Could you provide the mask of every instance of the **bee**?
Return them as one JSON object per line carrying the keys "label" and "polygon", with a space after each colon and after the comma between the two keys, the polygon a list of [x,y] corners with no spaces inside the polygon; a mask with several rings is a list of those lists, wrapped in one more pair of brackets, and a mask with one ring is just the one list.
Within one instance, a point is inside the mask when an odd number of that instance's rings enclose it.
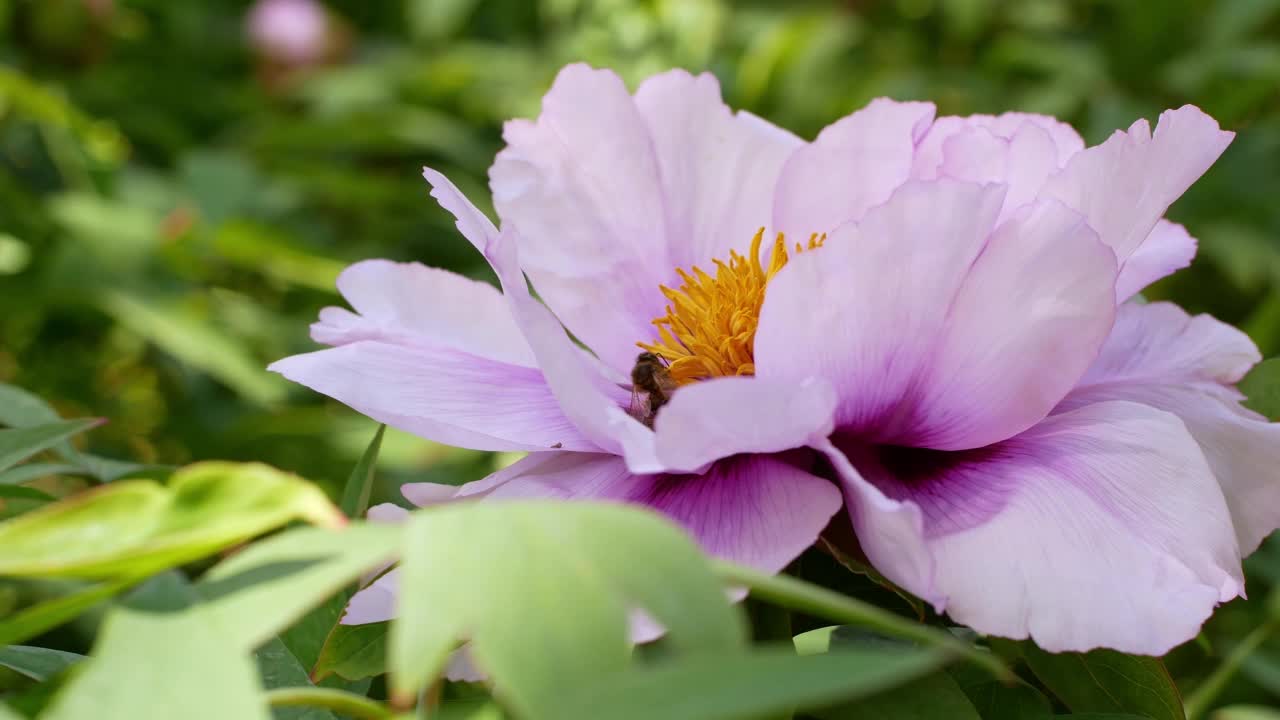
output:
{"label": "bee", "polygon": [[669,401],[671,394],[676,389],[676,384],[669,374],[666,363],[658,356],[651,352],[643,352],[638,355],[631,373],[632,387],[632,396],[630,414],[651,427],[655,416],[659,409]]}

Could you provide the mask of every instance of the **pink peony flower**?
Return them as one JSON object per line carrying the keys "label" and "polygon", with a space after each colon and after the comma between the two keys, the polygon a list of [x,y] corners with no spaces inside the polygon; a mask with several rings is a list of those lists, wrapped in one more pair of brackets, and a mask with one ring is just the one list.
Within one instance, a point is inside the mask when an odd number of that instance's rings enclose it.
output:
{"label": "pink peony flower", "polygon": [[[378,420],[437,441],[487,450],[529,451],[517,464],[461,488],[408,484],[404,495],[418,504],[464,498],[603,498],[648,506],[678,521],[712,554],[774,573],[811,545],[842,506],[867,557],[882,574],[983,634],[1027,638],[1054,652],[1104,647],[1157,655],[1194,636],[1215,605],[1244,592],[1240,560],[1280,523],[1280,495],[1270,481],[1280,458],[1280,429],[1241,407],[1234,384],[1260,357],[1247,336],[1207,316],[1190,317],[1174,305],[1126,302],[1137,290],[1189,263],[1196,243],[1182,227],[1161,219],[1166,210],[1221,154],[1233,136],[1193,106],[1164,112],[1153,135],[1144,120],[1088,150],[1071,127],[1039,115],[936,117],[933,105],[879,100],[828,127],[811,144],[722,102],[715,78],[676,71],[650,78],[631,96],[615,74],[575,65],[561,71],[536,121],[511,121],[490,176],[501,232],[438,172],[424,171],[434,196],[496,270],[504,292],[438,269],[373,260],[345,270],[338,287],[356,312],[328,307],[311,330],[330,349],[280,360],[273,369]],[[384,620],[391,612],[394,577],[356,597],[346,622]],[[641,349],[661,358],[664,370],[642,362],[638,389],[631,381]]]}
{"label": "pink peony flower", "polygon": [[307,65],[317,62],[323,58],[328,44],[329,20],[324,6],[315,0],[257,0],[247,16],[246,24],[249,37],[255,48],[264,55],[278,62],[293,65]]}

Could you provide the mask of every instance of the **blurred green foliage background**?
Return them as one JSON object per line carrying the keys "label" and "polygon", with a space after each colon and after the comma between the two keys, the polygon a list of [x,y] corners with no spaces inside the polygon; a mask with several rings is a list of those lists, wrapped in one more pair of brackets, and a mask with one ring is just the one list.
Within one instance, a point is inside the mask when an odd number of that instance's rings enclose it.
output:
{"label": "blurred green foliage background", "polygon": [[[717,0],[325,0],[329,23],[321,59],[306,67],[269,57],[245,36],[247,0],[0,0],[0,379],[49,399],[66,416],[104,415],[111,423],[91,436],[95,453],[172,465],[205,458],[262,460],[330,485],[344,479],[374,430],[374,423],[263,370],[274,359],[313,348],[306,331],[321,306],[340,303],[333,280],[345,264],[367,257],[417,260],[483,278],[488,270],[429,197],[418,170],[425,163],[444,171],[474,200],[486,207],[485,172],[497,149],[503,119],[536,114],[540,96],[562,64],[579,59],[616,69],[630,81],[673,66],[714,71],[728,100],[807,136],[876,96],[934,100],[943,114],[1035,110],[1075,123],[1090,142],[1168,107],[1196,103],[1240,135],[1221,160],[1170,213],[1202,241],[1195,264],[1147,293],[1243,326],[1270,356],[1280,345],[1280,0],[863,0],[784,2]],[[384,447],[381,498],[390,499],[399,480],[465,481],[485,474],[494,459],[391,433]],[[1235,690],[1245,700],[1280,696],[1280,649],[1267,647],[1245,665],[1251,683]],[[1239,639],[1260,621],[1256,604],[1231,606],[1216,620],[1216,634]],[[1272,545],[1250,563],[1255,599],[1280,578],[1280,552]]]}

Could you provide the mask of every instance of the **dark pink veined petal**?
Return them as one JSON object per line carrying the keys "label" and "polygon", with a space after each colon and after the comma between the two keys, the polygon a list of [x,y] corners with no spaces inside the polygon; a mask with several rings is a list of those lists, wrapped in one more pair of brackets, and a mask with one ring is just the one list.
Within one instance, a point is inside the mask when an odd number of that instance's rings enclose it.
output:
{"label": "dark pink veined petal", "polygon": [[504,129],[505,147],[489,172],[495,205],[505,225],[518,230],[520,263],[545,301],[569,330],[617,372],[629,371],[637,353],[635,343],[653,338],[651,320],[661,314],[666,301],[658,287],[678,281],[676,268],[710,261],[714,252],[747,245],[757,228],[769,224],[768,206],[782,160],[801,142],[790,134],[749,115],[731,113],[721,100],[715,78],[674,71],[648,79],[633,99],[617,74],[579,64],[563,68],[545,99],[537,121],[512,121]]}
{"label": "dark pink veined petal", "polygon": [[610,500],[643,506],[664,514],[689,532],[709,554],[771,573],[777,572],[812,544],[842,503],[840,492],[832,482],[818,477],[781,458],[770,456],[739,456],[717,462],[701,475],[634,475],[620,457],[602,454],[560,453],[530,465],[526,473],[510,478],[487,495],[488,499],[543,498]]}
{"label": "dark pink veined petal", "polygon": [[1104,243],[1113,249],[1121,263],[1128,259],[1148,236],[1170,205],[1215,162],[1234,137],[1234,133],[1222,131],[1217,122],[1193,105],[1163,112],[1153,135],[1146,120],[1136,121],[1127,132],[1116,132],[1106,142],[1073,155],[1062,170],[1049,179],[1041,196],[1054,197],[1083,214]]}
{"label": "dark pink veined petal", "polygon": [[1261,357],[1247,335],[1206,315],[1190,316],[1170,303],[1155,303],[1147,305],[1127,304],[1121,307],[1115,328],[1097,360],[1077,389],[1067,396],[1056,412],[1063,412],[1092,403],[1107,400],[1128,400],[1145,404],[1177,415],[1200,445],[1226,498],[1241,551],[1248,555],[1280,524],[1280,503],[1275,500],[1274,469],[1280,466],[1280,426],[1240,405],[1241,394],[1232,387]]}
{"label": "dark pink veined petal", "polygon": [[1152,283],[1190,265],[1197,251],[1197,242],[1182,225],[1165,220],[1159,220],[1148,236],[1128,258],[1121,267],[1117,281],[1116,294],[1117,302],[1125,301]]}
{"label": "dark pink veined petal", "polygon": [[864,108],[830,125],[819,134],[815,141],[792,154],[783,168],[773,206],[773,228],[802,241],[812,233],[827,232],[848,221],[858,219],[871,208],[884,202],[910,176],[916,145],[923,137],[934,117],[935,109],[931,103],[909,102],[904,104],[880,97]]}
{"label": "dark pink veined petal", "polygon": [[[1198,446],[1177,417],[1134,402],[1101,402],[1050,417],[1024,434],[993,447],[954,453],[898,448],[849,449],[856,472],[892,499],[918,507],[923,517],[923,543],[933,561],[933,585],[922,585],[918,569],[867,553],[879,571],[913,592],[937,595],[952,618],[984,634],[1031,639],[1048,651],[1083,651],[1102,646],[1139,654],[1160,655],[1195,636],[1216,605],[1243,592],[1238,550],[1225,500]],[[891,515],[882,520],[871,513],[858,528],[860,538],[895,520]]]}
{"label": "dark pink veined petal", "polygon": [[832,382],[837,394],[836,430],[874,442],[949,449],[978,447],[1010,437],[1043,419],[1084,373],[1111,326],[1114,309],[1115,260],[1078,216],[1055,202],[1040,202],[1022,209],[996,230],[991,229],[1003,200],[1003,187],[938,180],[908,183],[860,223],[837,229],[821,249],[795,257],[769,284],[755,341],[756,371],[761,379],[798,382],[816,376]]}

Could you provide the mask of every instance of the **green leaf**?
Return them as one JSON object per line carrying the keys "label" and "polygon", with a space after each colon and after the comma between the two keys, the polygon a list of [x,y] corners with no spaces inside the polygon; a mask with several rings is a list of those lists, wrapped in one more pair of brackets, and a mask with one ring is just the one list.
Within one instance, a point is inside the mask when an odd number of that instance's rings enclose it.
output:
{"label": "green leaf", "polygon": [[76,475],[86,473],[84,469],[76,465],[52,463],[31,463],[12,468],[4,472],[0,472],[0,485],[18,485],[42,478],[57,475]]}
{"label": "green leaf", "polygon": [[82,660],[84,656],[74,653],[59,650],[37,647],[13,645],[0,648],[0,666],[7,667],[36,681],[44,681],[61,671]]}
{"label": "green leaf", "polygon": [[[335,717],[334,713],[359,720],[391,720],[393,716],[391,711],[382,704],[361,695],[329,688],[278,688],[268,692],[266,696],[277,720],[293,718],[312,718]],[[438,720],[439,716],[432,712],[431,718]],[[404,720],[412,720],[407,715]]]}
{"label": "green leaf", "polygon": [[[277,688],[313,688],[306,669],[279,638],[273,638],[255,652],[263,688],[269,690]],[[337,720],[337,716],[325,709],[313,707],[289,707],[273,710],[274,720]]]}
{"label": "green leaf", "polygon": [[0,484],[0,499],[17,499],[34,500],[44,503],[55,501],[55,497],[35,488],[15,485],[6,485]]}
{"label": "green leaf", "polygon": [[371,442],[352,472],[345,486],[340,507],[349,518],[363,517],[368,507],[378,456],[386,426],[380,425]]}
{"label": "green leaf", "polygon": [[1110,650],[1097,650],[1086,653],[1049,654],[1029,642],[1021,644],[1023,655],[1035,676],[1072,711],[1080,713],[1128,713],[1148,717],[1154,720],[1185,720],[1181,697],[1163,663],[1157,658],[1128,655]]}
{"label": "green leaf", "polygon": [[1236,705],[1218,709],[1210,716],[1210,720],[1280,720],[1280,710],[1271,707],[1252,705]]}
{"label": "green leaf", "polygon": [[1053,716],[1056,718],[1062,718],[1068,720],[1151,720],[1146,716],[1129,714],[1103,713],[1085,713],[1081,714],[1074,713],[1070,714],[1060,715]]}
{"label": "green leaf", "polygon": [[54,445],[101,423],[100,419],[87,418],[53,422],[39,425],[0,430],[0,472],[7,470],[27,458]]}
{"label": "green leaf", "polygon": [[43,400],[35,395],[15,386],[0,383],[0,425],[12,427],[24,427],[52,423],[62,420],[57,412]]}
{"label": "green leaf", "polygon": [[333,674],[352,681],[373,677],[387,672],[386,653],[389,622],[356,625],[337,625],[333,628],[322,649],[313,673],[317,680]]}
{"label": "green leaf", "polygon": [[1245,405],[1272,420],[1280,419],[1280,358],[1272,358],[1260,362],[1239,382],[1238,389],[1248,397]]}
{"label": "green leaf", "polygon": [[874,718],[878,720],[935,720],[943,717],[949,720],[989,720],[978,713],[954,679],[945,672],[937,672],[918,680],[864,699],[807,712],[819,720],[860,720],[864,718]]}
{"label": "green leaf", "polygon": [[764,717],[793,710],[804,710],[865,697],[903,684],[935,671],[950,658],[937,648],[919,649],[885,648],[874,650],[843,650],[813,655],[797,655],[789,648],[723,655],[698,655],[666,662],[659,666],[625,671],[577,687],[554,713],[545,716],[565,720],[586,720],[600,717],[601,708],[609,708],[609,720],[733,720]]}
{"label": "green leaf", "polygon": [[1051,702],[1036,689],[1019,679],[1012,683],[1004,683],[993,680],[989,673],[983,672],[971,665],[954,666],[948,670],[984,720],[1049,720],[1054,716]]}
{"label": "green leaf", "polygon": [[[755,599],[770,602],[820,618],[873,630],[883,635],[912,641],[922,645],[939,647],[984,669],[994,677],[1003,681],[1012,681],[1014,675],[999,657],[947,632],[912,621],[870,604],[786,575],[769,575],[746,567],[714,559],[712,563],[717,575],[728,585],[747,588]],[[802,652],[820,652],[825,650],[835,629],[825,628],[812,634],[812,640],[797,639],[797,648]],[[805,650],[806,642],[811,649],[814,642],[822,643],[817,649]]]}
{"label": "green leaf", "polygon": [[399,546],[402,530],[399,526],[361,523],[336,531],[313,528],[296,528],[257,543],[217,565],[205,574],[195,586],[210,614],[221,621],[234,644],[247,650],[271,639],[308,611],[361,575],[391,560]]}
{"label": "green leaf", "polygon": [[4,703],[0,701],[0,720],[26,720],[26,717],[11,709]]}
{"label": "green leaf", "polygon": [[247,654],[229,641],[223,625],[198,608],[178,613],[150,614],[119,608],[107,614],[91,656],[42,716],[42,720],[172,720],[177,717],[186,720],[269,720],[270,715],[259,689],[254,666]]}
{"label": "green leaf", "polygon": [[143,480],[125,481],[97,488],[0,524],[0,545],[8,551],[0,559],[0,575],[81,578],[140,577],[200,558],[299,518],[330,526],[344,521],[318,488],[296,477],[260,464],[198,463],[175,473],[167,487]]}
{"label": "green leaf", "polygon": [[[727,651],[742,647],[744,631],[741,615],[727,604],[723,591],[694,543],[663,517],[632,507],[593,503],[511,502],[439,506],[415,511],[406,524],[400,575],[400,614],[389,636],[390,689],[397,704],[406,705],[427,682],[442,670],[449,652],[464,638],[470,638],[472,652],[513,709],[531,717],[554,717],[565,690],[592,684],[629,666],[628,612],[636,606],[645,609],[669,630],[665,641],[676,653]],[[511,602],[518,597],[522,612],[512,612]]]}
{"label": "green leaf", "polygon": [[73,619],[82,613],[136,583],[136,579],[131,578],[92,585],[73,593],[29,607],[0,619],[0,645],[17,644],[32,638]]}
{"label": "green leaf", "polygon": [[[985,720],[976,711],[955,679],[946,673],[938,672],[887,692],[857,701],[809,711],[818,720],[848,720],[874,717],[878,720],[930,720],[944,717],[956,720]],[[849,650],[867,651],[882,650],[908,650],[914,647],[912,643],[869,632],[854,626],[832,626],[807,632],[795,637],[793,642],[799,655],[808,655]],[[980,674],[989,680],[990,675]]]}
{"label": "green leaf", "polygon": [[[16,428],[59,422],[61,418],[55,410],[39,397],[15,386],[0,384],[0,424]],[[73,464],[79,469],[78,473],[86,473],[103,482],[109,482],[123,476],[154,467],[106,458],[78,451],[65,440],[55,444],[51,449],[70,465],[59,466],[59,472],[70,474],[76,473],[68,467]],[[0,483],[25,482],[11,479],[10,474],[0,476]],[[10,473],[18,473],[26,468],[14,468]]]}

